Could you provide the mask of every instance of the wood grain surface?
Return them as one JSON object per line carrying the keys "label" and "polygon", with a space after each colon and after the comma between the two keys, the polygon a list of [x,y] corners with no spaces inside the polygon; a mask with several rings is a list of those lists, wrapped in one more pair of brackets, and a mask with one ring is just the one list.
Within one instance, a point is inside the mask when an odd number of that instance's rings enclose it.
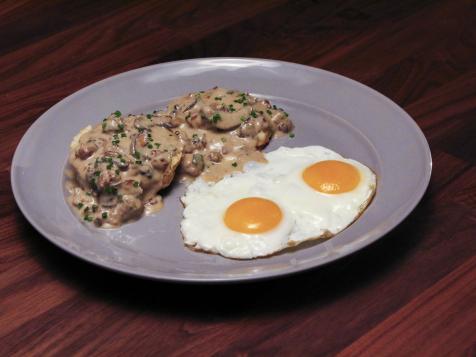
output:
{"label": "wood grain surface", "polygon": [[[467,0],[428,1],[424,0],[379,1],[350,0],[254,1],[114,1],[8,0],[0,2],[0,129],[3,137],[0,152],[0,356],[50,355],[239,356],[476,356],[476,2]],[[428,138],[435,163],[429,190],[413,213],[395,230],[375,244],[343,261],[292,277],[251,284],[216,286],[189,286],[146,281],[117,274],[87,264],[54,247],[30,226],[15,204],[10,185],[10,165],[15,148],[28,127],[52,105],[88,84],[127,70],[172,60],[212,56],[241,56],[280,59],[322,68],[356,79],[385,94],[409,112]]]}

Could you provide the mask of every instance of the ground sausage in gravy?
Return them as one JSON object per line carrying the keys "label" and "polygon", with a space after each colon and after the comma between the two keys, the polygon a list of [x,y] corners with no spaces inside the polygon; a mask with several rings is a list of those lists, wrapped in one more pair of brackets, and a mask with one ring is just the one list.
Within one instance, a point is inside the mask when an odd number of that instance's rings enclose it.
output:
{"label": "ground sausage in gravy", "polygon": [[177,168],[182,180],[187,181],[199,176],[208,181],[217,181],[230,172],[240,170],[247,161],[266,161],[260,150],[276,135],[292,132],[293,124],[284,110],[273,105],[266,99],[259,99],[244,92],[215,87],[209,90],[192,93],[169,102],[166,110],[144,115],[123,115],[118,110],[102,120],[101,124],[83,129],[72,141],[66,182],[69,193],[68,201],[82,219],[103,227],[116,227],[147,212],[158,211],[162,204],[159,192],[171,183]]}

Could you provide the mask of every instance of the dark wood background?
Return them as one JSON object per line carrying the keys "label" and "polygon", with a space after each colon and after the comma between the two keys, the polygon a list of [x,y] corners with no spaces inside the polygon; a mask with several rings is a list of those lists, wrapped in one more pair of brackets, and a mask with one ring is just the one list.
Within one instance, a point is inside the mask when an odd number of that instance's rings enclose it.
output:
{"label": "dark wood background", "polygon": [[[0,355],[104,354],[113,355],[290,355],[447,356],[476,356],[476,2],[465,0],[429,1],[419,0],[385,1],[343,0],[289,1],[60,1],[8,0],[0,2],[0,127],[2,140],[0,159]],[[23,217],[16,205],[10,189],[10,164],[16,145],[29,126],[49,107],[80,88],[119,72],[166,61],[206,56],[241,56],[280,59],[323,68],[356,79],[387,95],[411,114],[428,138],[434,158],[434,170],[430,186],[420,205],[403,224],[382,240],[354,256],[321,269],[291,277],[257,284],[217,286],[185,286],[140,280],[96,268],[66,254],[42,238]]]}

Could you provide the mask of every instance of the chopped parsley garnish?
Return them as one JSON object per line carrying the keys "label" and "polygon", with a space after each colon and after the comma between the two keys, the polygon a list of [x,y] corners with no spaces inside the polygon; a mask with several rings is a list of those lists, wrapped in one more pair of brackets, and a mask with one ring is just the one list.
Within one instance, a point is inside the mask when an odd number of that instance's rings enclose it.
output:
{"label": "chopped parsley garnish", "polygon": [[284,114],[287,118],[289,115],[287,112],[283,111]]}
{"label": "chopped parsley garnish", "polygon": [[233,167],[237,167],[238,166],[237,162],[233,162],[232,165]]}
{"label": "chopped parsley garnish", "polygon": [[143,164],[142,163],[142,161],[140,160],[136,160],[135,163],[139,165]]}
{"label": "chopped parsley garnish", "polygon": [[233,105],[234,104],[229,104],[228,106],[228,110],[231,112],[237,111],[236,110]]}
{"label": "chopped parsley garnish", "polygon": [[100,177],[100,171],[95,171],[94,174],[94,176],[98,177],[99,175]]}
{"label": "chopped parsley garnish", "polygon": [[111,170],[113,166],[113,164],[109,163],[111,164],[108,164],[106,168],[109,170]]}
{"label": "chopped parsley garnish", "polygon": [[296,135],[292,132],[287,135],[291,138],[294,138],[295,136]]}
{"label": "chopped parsley garnish", "polygon": [[126,137],[126,133],[121,133],[121,137]]}
{"label": "chopped parsley garnish", "polygon": [[221,141],[224,142],[226,142],[226,138],[225,137],[221,137]]}
{"label": "chopped parsley garnish", "polygon": [[147,146],[150,150],[151,148],[152,150],[153,146],[152,144],[148,144]]}
{"label": "chopped parsley garnish", "polygon": [[118,110],[117,110],[113,113],[116,117],[119,117],[123,114]]}
{"label": "chopped parsley garnish", "polygon": [[95,212],[97,211],[98,206],[96,205],[92,205],[92,211]]}
{"label": "chopped parsley garnish", "polygon": [[273,109],[277,110],[278,109],[276,105],[273,105]]}
{"label": "chopped parsley garnish", "polygon": [[152,119],[152,115],[151,114],[147,114],[146,116],[150,121]]}
{"label": "chopped parsley garnish", "polygon": [[112,143],[115,147],[116,146],[119,144],[120,140],[113,140]]}
{"label": "chopped parsley garnish", "polygon": [[113,138],[117,140],[119,138],[118,135],[119,134],[115,134],[114,133]]}
{"label": "chopped parsley garnish", "polygon": [[102,214],[102,218],[105,219],[109,218],[108,217],[108,213],[107,212],[103,212]]}
{"label": "chopped parsley garnish", "polygon": [[124,129],[124,124],[119,124],[118,127],[120,131],[123,131]]}
{"label": "chopped parsley garnish", "polygon": [[159,143],[154,143],[155,147],[158,148],[159,148],[161,144]]}
{"label": "chopped parsley garnish", "polygon": [[272,115],[272,112],[268,109],[266,110],[267,114]]}
{"label": "chopped parsley garnish", "polygon": [[138,159],[142,158],[141,157],[141,156],[140,152],[136,151],[134,154],[134,157]]}
{"label": "chopped parsley garnish", "polygon": [[257,116],[256,112],[253,110],[252,110],[250,114],[253,118],[256,118]]}
{"label": "chopped parsley garnish", "polygon": [[120,175],[120,170],[118,169],[116,169],[115,172],[116,175]]}
{"label": "chopped parsley garnish", "polygon": [[246,121],[246,117],[245,116],[241,116],[240,118],[241,122],[245,122]]}
{"label": "chopped parsley garnish", "polygon": [[102,129],[105,130],[107,125],[106,121],[105,123],[104,121],[102,124]]}
{"label": "chopped parsley garnish", "polygon": [[91,222],[93,219],[91,216],[87,215],[85,215],[84,218],[85,221]]}
{"label": "chopped parsley garnish", "polygon": [[89,212],[90,207],[88,206],[87,205],[84,209],[85,214],[87,212]]}
{"label": "chopped parsley garnish", "polygon": [[134,181],[133,186],[135,187],[139,187],[140,183],[138,181]]}
{"label": "chopped parsley garnish", "polygon": [[220,97],[215,97],[214,99],[218,101],[222,100],[222,98]]}
{"label": "chopped parsley garnish", "polygon": [[80,209],[85,205],[83,203],[79,203],[76,205],[78,209]]}

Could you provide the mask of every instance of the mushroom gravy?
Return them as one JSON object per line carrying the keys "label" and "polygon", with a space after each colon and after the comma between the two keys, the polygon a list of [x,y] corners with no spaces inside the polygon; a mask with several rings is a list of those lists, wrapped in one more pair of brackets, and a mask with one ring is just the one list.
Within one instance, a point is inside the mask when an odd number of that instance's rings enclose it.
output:
{"label": "mushroom gravy", "polygon": [[68,201],[78,215],[84,220],[103,227],[115,227],[144,214],[158,211],[162,206],[162,200],[158,193],[170,184],[178,167],[181,181],[188,181],[201,175],[204,180],[216,182],[231,172],[241,170],[247,161],[266,162],[261,150],[273,136],[292,131],[293,125],[287,113],[273,105],[267,99],[260,99],[243,92],[216,87],[210,90],[197,92],[172,100],[164,111],[155,111],[149,114],[123,116],[118,110],[94,127],[86,127],[73,139],[66,172],[66,187],[69,193]]}

